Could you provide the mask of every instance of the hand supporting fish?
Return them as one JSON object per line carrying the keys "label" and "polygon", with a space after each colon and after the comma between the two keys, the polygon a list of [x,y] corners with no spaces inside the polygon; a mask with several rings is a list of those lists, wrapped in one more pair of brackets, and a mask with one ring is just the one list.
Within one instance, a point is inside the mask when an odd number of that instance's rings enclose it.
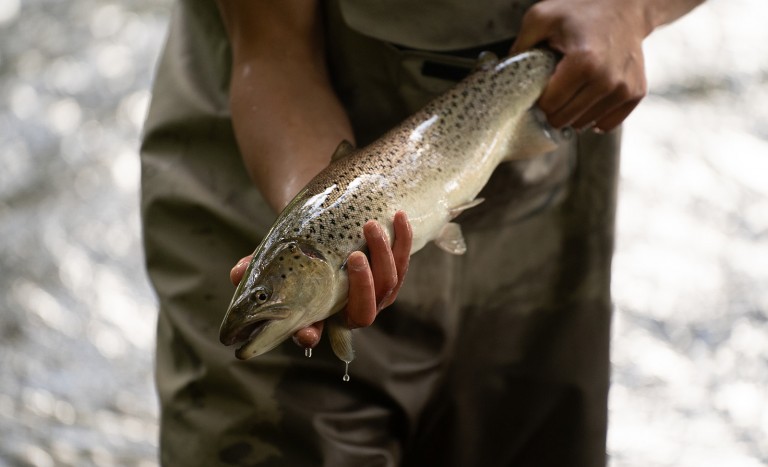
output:
{"label": "hand supporting fish", "polygon": [[[394,238],[391,246],[384,230],[376,221],[371,220],[362,227],[371,260],[361,251],[353,251],[346,262],[349,279],[349,299],[343,316],[346,324],[350,329],[370,326],[379,312],[393,303],[402,285],[408,269],[412,240],[411,228],[405,213],[399,210],[393,219]],[[320,321],[296,332],[293,336],[294,343],[305,349],[305,354],[311,356],[312,349],[319,343],[325,321]],[[240,260],[230,272],[230,280],[235,287],[239,284],[252,257],[248,255]]]}
{"label": "hand supporting fish", "polygon": [[[332,163],[312,180],[283,211],[254,253],[239,284],[221,327],[220,338],[223,344],[245,343],[236,351],[237,358],[246,359],[267,352],[301,329],[332,316],[344,307],[348,299],[349,281],[347,259],[352,252],[367,249],[362,226],[372,219],[379,222],[391,239],[394,214],[401,209],[409,213],[413,234],[412,255],[430,241],[452,254],[463,254],[466,248],[460,227],[451,221],[463,211],[483,202],[477,196],[497,166],[504,161],[533,157],[555,150],[565,135],[549,126],[533,107],[555,68],[556,58],[550,51],[534,50],[501,61],[485,56],[476,72],[376,141],[357,150],[343,141],[334,155]],[[334,353],[348,364],[353,358],[351,331],[339,318],[328,322],[328,332]]]}

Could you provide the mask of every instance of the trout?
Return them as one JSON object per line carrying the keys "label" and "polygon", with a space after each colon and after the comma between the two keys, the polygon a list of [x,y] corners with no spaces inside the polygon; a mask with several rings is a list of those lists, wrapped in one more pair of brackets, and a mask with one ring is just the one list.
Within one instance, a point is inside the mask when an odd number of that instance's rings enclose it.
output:
{"label": "trout", "polygon": [[[352,251],[366,249],[361,227],[370,219],[378,220],[391,240],[393,232],[392,221],[397,210],[405,210],[411,223],[413,236],[412,255],[431,241],[449,253],[462,254],[467,250],[459,225],[452,221],[457,215],[481,202],[477,197],[496,167],[505,161],[532,157],[553,151],[568,134],[549,126],[535,105],[555,67],[557,57],[550,51],[536,49],[501,61],[490,53],[480,57],[477,69],[465,79],[370,145],[355,150],[349,142],[340,143],[329,166],[319,173],[284,209],[254,253],[227,311],[220,330],[220,341],[226,345],[242,344],[236,351],[238,359],[247,359],[267,352],[304,327],[332,316],[346,305],[348,290],[348,279],[345,262]],[[353,359],[352,332],[337,319],[331,319],[326,326],[334,353],[347,364]]]}

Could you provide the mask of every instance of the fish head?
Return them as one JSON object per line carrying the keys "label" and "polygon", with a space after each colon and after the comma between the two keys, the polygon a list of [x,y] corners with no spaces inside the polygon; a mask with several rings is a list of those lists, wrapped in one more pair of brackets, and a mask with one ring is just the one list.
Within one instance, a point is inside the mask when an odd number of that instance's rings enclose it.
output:
{"label": "fish head", "polygon": [[258,250],[250,262],[236,291],[220,329],[220,341],[226,345],[242,344],[236,351],[237,358],[243,360],[266,353],[304,327],[327,318],[344,305],[338,303],[343,294],[339,292],[347,283],[318,250],[309,245],[294,241],[278,243],[265,252]]}

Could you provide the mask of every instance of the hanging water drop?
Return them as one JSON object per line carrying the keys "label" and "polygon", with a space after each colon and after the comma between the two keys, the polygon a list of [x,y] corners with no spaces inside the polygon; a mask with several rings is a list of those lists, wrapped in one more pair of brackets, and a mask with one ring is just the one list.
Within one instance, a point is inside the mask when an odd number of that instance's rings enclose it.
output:
{"label": "hanging water drop", "polygon": [[348,382],[350,379],[349,372],[348,374],[349,364],[351,362],[346,361],[345,364],[345,373],[342,379],[344,380],[342,381]]}
{"label": "hanging water drop", "polygon": [[306,347],[308,348],[305,348],[304,354],[306,358],[311,358],[312,356],[312,348],[310,347]]}

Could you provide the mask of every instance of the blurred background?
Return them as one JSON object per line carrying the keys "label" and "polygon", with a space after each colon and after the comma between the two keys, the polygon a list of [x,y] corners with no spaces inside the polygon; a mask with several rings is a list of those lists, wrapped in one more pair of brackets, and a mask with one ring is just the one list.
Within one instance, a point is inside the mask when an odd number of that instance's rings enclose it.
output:
{"label": "blurred background", "polygon": [[[155,302],[143,269],[138,210],[138,138],[148,103],[153,68],[163,42],[171,2],[167,0],[122,2],[99,0],[1,0],[0,5],[0,466],[156,466],[157,409],[152,380]],[[609,452],[612,466],[768,466],[768,61],[768,4],[763,0],[711,0],[684,19],[655,33],[645,46],[651,94],[625,124],[617,248],[614,277],[616,309],[613,340],[614,375],[610,403]]]}

